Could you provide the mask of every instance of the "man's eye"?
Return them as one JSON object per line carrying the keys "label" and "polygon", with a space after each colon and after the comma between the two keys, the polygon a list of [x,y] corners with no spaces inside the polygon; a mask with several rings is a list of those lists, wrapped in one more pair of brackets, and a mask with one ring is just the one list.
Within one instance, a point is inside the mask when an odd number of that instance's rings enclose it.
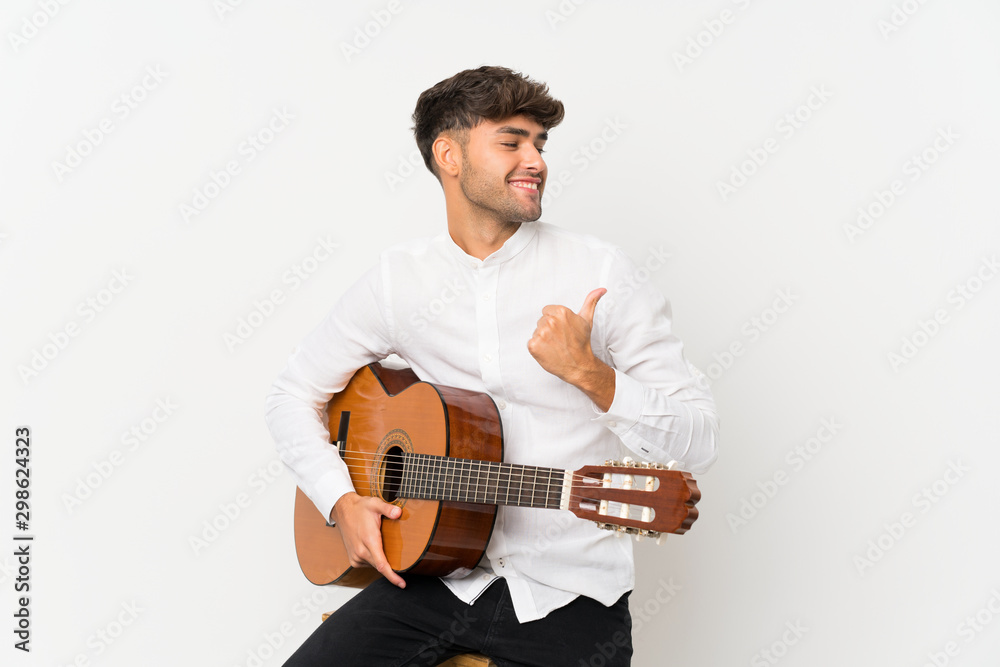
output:
{"label": "man's eye", "polygon": [[545,153],[545,149],[540,147],[538,147],[537,150],[539,154],[543,154]]}
{"label": "man's eye", "polygon": [[513,147],[516,148],[518,144],[514,143],[506,142],[502,142],[501,145],[509,147]]}

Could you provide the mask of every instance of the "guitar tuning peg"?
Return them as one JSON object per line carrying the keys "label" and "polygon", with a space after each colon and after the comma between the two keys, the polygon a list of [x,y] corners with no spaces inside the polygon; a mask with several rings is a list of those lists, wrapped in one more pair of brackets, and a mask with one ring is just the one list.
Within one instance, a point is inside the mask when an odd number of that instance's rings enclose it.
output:
{"label": "guitar tuning peg", "polygon": [[623,467],[635,467],[635,461],[630,457],[625,457],[621,462]]}
{"label": "guitar tuning peg", "polygon": [[657,545],[661,545],[666,538],[666,535],[661,534],[657,533],[656,536],[656,542],[655,542]]}

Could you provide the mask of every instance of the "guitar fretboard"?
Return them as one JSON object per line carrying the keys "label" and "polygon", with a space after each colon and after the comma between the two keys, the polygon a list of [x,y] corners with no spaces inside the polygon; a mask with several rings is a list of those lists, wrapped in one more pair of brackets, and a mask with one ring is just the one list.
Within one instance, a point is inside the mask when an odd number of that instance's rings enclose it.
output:
{"label": "guitar fretboard", "polygon": [[407,498],[555,509],[559,508],[566,471],[561,469],[436,456],[412,453],[406,453],[401,456],[403,465],[399,496]]}

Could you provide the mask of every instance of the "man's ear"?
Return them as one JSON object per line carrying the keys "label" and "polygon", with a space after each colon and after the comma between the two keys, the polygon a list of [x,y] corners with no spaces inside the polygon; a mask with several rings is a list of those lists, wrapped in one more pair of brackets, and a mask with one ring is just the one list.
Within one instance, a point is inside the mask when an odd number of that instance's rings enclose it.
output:
{"label": "man's ear", "polygon": [[454,177],[458,175],[460,171],[462,154],[461,147],[458,142],[458,138],[449,134],[440,134],[432,145],[432,153],[438,170],[441,175],[448,175]]}

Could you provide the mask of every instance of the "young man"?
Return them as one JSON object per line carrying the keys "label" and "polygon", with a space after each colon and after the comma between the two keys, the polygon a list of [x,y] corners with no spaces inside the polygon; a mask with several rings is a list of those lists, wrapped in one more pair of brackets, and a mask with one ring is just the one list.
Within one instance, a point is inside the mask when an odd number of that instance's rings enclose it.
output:
{"label": "young man", "polygon": [[342,296],[325,320],[296,349],[267,399],[267,420],[281,455],[303,492],[339,527],[353,565],[370,564],[385,576],[348,601],[303,644],[286,665],[386,666],[433,665],[458,652],[481,651],[502,665],[574,666],[582,664],[628,665],[632,654],[628,596],[635,583],[631,543],[563,511],[501,506],[486,555],[475,570],[452,579],[399,575],[389,568],[382,549],[380,523],[399,517],[399,507],[356,493],[320,417],[327,401],[363,366],[395,352],[426,382],[489,393],[501,413],[507,462],[572,469],[626,455],[659,462],[677,461],[682,469],[703,473],[715,459],[718,428],[713,400],[702,374],[684,359],[681,342],[671,333],[670,306],[647,282],[636,280],[636,266],[614,245],[538,222],[547,173],[542,153],[549,131],[563,120],[563,104],[549,96],[547,87],[503,67],[484,67],[463,71],[420,94],[414,114],[416,140],[428,168],[442,184],[447,208],[447,231],[434,238],[403,243],[383,252],[380,262]]}

